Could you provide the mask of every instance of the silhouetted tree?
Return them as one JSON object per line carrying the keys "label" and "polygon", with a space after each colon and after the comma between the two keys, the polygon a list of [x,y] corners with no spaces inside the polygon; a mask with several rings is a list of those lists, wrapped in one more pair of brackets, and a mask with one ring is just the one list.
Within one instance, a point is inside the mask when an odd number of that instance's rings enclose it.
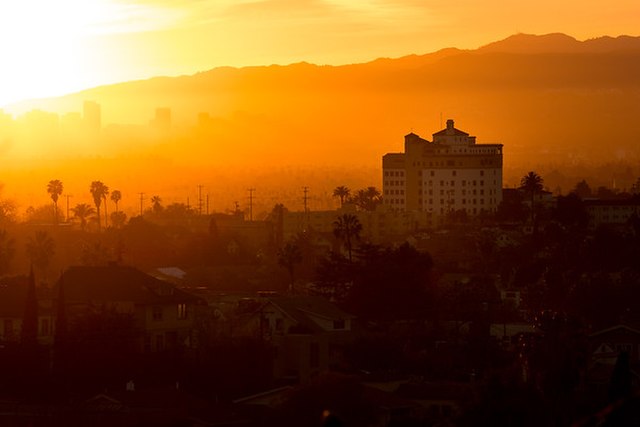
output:
{"label": "silhouetted tree", "polygon": [[276,204],[268,216],[267,220],[273,224],[274,236],[273,235],[274,244],[277,249],[281,248],[283,244],[284,234],[284,214],[288,211],[286,207],[282,204]]}
{"label": "silhouetted tree", "polygon": [[58,222],[58,208],[57,204],[59,197],[63,192],[63,183],[59,180],[50,180],[47,186],[47,192],[49,193],[54,204],[54,222],[57,226]]}
{"label": "silhouetted tree", "polygon": [[27,292],[21,330],[21,344],[24,346],[35,346],[37,343],[38,321],[38,308],[36,292],[35,278],[33,268],[31,268],[27,286]]}
{"label": "silhouetted tree", "polygon": [[583,178],[583,180],[577,183],[572,192],[573,193],[577,194],[580,198],[584,199],[592,196],[592,190],[588,183]]}
{"label": "silhouetted tree", "polygon": [[96,207],[96,211],[98,227],[98,232],[101,228],[100,209],[102,204],[103,198],[104,200],[109,192],[108,187],[100,181],[92,181],[90,188],[90,192],[93,198]]}
{"label": "silhouetted tree", "polygon": [[359,240],[362,229],[362,226],[357,217],[351,214],[342,214],[333,224],[333,231],[335,237],[343,242],[348,253],[348,257],[350,262],[352,261],[352,256],[353,240]]}
{"label": "silhouetted tree", "polygon": [[41,272],[43,277],[46,277],[47,270],[51,259],[55,253],[55,243],[52,237],[45,231],[36,231],[34,237],[30,237],[27,243],[26,250],[32,264]]}
{"label": "silhouetted tree", "polygon": [[9,270],[9,266],[15,254],[15,240],[9,236],[8,232],[4,229],[0,229],[0,276],[6,274]]}
{"label": "silhouetted tree", "polygon": [[531,220],[535,230],[536,221],[535,206],[535,196],[542,191],[543,187],[543,179],[536,173],[531,171],[522,178],[520,184],[520,188],[524,191],[530,196],[531,206]]}
{"label": "silhouetted tree", "polygon": [[294,281],[295,265],[302,263],[302,253],[300,249],[297,245],[291,243],[287,243],[282,249],[278,251],[278,264],[289,271],[290,278],[289,292],[293,292]]}
{"label": "silhouetted tree", "polygon": [[96,212],[94,208],[89,205],[85,203],[81,203],[76,205],[72,210],[74,214],[74,218],[80,220],[81,230],[85,230],[88,220],[93,217]]}
{"label": "silhouetted tree", "polygon": [[118,229],[123,227],[124,226],[126,222],[127,216],[124,212],[117,211],[111,213],[110,216],[112,226]]}
{"label": "silhouetted tree", "polygon": [[110,197],[113,202],[114,202],[115,206],[115,211],[117,214],[118,210],[118,206],[120,199],[121,201],[122,196],[121,192],[118,190],[113,190],[111,193]]}
{"label": "silhouetted tree", "polygon": [[352,200],[356,205],[359,209],[367,211],[374,211],[378,205],[382,203],[382,200],[380,191],[374,187],[371,186],[364,189],[358,190],[354,196]]}
{"label": "silhouetted tree", "polygon": [[338,197],[340,201],[340,206],[343,207],[345,201],[349,198],[350,194],[350,190],[348,187],[344,186],[339,186],[334,189],[333,193],[333,197]]}
{"label": "silhouetted tree", "polygon": [[162,199],[158,196],[156,195],[151,198],[152,208],[153,212],[157,214],[158,213],[160,213],[163,209],[162,203]]}

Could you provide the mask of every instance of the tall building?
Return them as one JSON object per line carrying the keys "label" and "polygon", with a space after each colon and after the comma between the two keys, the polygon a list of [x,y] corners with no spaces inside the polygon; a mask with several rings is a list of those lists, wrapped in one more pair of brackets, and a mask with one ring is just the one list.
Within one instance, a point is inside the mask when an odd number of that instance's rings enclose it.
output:
{"label": "tall building", "polygon": [[502,198],[502,167],[503,161],[502,144],[476,144],[476,138],[454,127],[454,121],[449,119],[445,129],[433,134],[433,142],[426,140],[413,133],[405,136],[404,153],[389,153],[383,156],[383,192],[384,204],[394,210],[426,212],[433,220],[432,224],[438,224],[451,212],[464,212],[469,216],[495,212]]}
{"label": "tall building", "polygon": [[83,108],[83,119],[86,127],[90,130],[96,131],[100,130],[101,126],[101,109],[100,104],[94,101],[84,101]]}

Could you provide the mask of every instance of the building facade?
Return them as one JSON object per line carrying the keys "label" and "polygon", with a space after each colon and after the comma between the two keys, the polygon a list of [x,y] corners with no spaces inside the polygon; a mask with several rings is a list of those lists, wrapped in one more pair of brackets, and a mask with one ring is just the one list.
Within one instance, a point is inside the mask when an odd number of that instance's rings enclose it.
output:
{"label": "building facade", "polygon": [[502,144],[476,144],[476,138],[454,127],[454,121],[449,119],[445,129],[433,134],[433,141],[428,141],[413,133],[405,135],[404,153],[389,153],[383,156],[383,192],[384,204],[397,211],[417,211],[426,212],[431,218],[431,225],[440,224],[450,214],[456,212],[472,217],[486,213],[495,213],[502,198],[502,182],[503,148]]}

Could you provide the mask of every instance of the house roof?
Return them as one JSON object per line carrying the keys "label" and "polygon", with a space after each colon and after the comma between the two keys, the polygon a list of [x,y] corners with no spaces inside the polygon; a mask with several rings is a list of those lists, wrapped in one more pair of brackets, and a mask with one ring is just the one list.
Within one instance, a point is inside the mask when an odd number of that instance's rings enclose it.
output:
{"label": "house roof", "polygon": [[436,136],[446,135],[463,136],[469,136],[469,134],[454,127],[454,128],[450,129],[446,128],[433,134],[434,138]]}
{"label": "house roof", "polygon": [[608,328],[602,329],[592,333],[588,336],[593,337],[594,337],[618,330],[623,330],[627,332],[631,332],[632,334],[636,334],[640,335],[640,330],[632,328],[626,325],[622,324],[618,324]]}
{"label": "house roof", "polygon": [[268,298],[268,301],[278,308],[287,315],[299,324],[308,327],[314,331],[319,331],[322,329],[311,317],[318,317],[329,320],[342,320],[355,317],[343,311],[329,301],[322,297],[316,296],[295,296],[293,297],[278,297]]}
{"label": "house roof", "polygon": [[139,305],[185,302],[195,302],[200,298],[176,288],[173,284],[160,280],[132,267],[115,265],[107,266],[74,266],[66,270],[56,285],[57,288],[63,281],[65,297],[68,302],[79,301],[110,302],[115,301],[129,301]]}

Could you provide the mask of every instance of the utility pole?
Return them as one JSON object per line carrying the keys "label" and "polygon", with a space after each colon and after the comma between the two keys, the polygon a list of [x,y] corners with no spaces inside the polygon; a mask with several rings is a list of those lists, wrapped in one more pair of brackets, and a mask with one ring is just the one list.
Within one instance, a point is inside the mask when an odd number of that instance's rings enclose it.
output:
{"label": "utility pole", "polygon": [[143,207],[144,197],[145,193],[143,192],[139,192],[141,193],[138,193],[140,197],[140,215],[142,218],[143,214]]}
{"label": "utility pole", "polygon": [[70,206],[69,202],[70,198],[74,196],[72,195],[65,195],[66,201],[66,214],[67,222],[69,222],[69,210],[70,212],[69,204]]}
{"label": "utility pole", "polygon": [[304,209],[305,227],[305,231],[308,230],[309,226],[309,221],[308,200],[308,188],[306,185],[304,188],[303,186],[304,198],[303,197],[304,205]]}
{"label": "utility pole", "polygon": [[303,196],[304,208],[304,212],[307,213],[308,211],[307,203],[308,201],[308,188],[306,185],[304,188],[303,186],[304,198]]}
{"label": "utility pole", "polygon": [[203,185],[198,185],[198,214],[201,215],[202,215],[202,210],[203,204],[202,193]]}
{"label": "utility pole", "polygon": [[206,197],[206,215],[209,215],[209,195],[207,192]]}
{"label": "utility pole", "polygon": [[252,217],[253,207],[253,193],[255,190],[255,188],[250,188],[248,189],[249,193],[249,205],[250,221],[252,221],[253,215]]}

